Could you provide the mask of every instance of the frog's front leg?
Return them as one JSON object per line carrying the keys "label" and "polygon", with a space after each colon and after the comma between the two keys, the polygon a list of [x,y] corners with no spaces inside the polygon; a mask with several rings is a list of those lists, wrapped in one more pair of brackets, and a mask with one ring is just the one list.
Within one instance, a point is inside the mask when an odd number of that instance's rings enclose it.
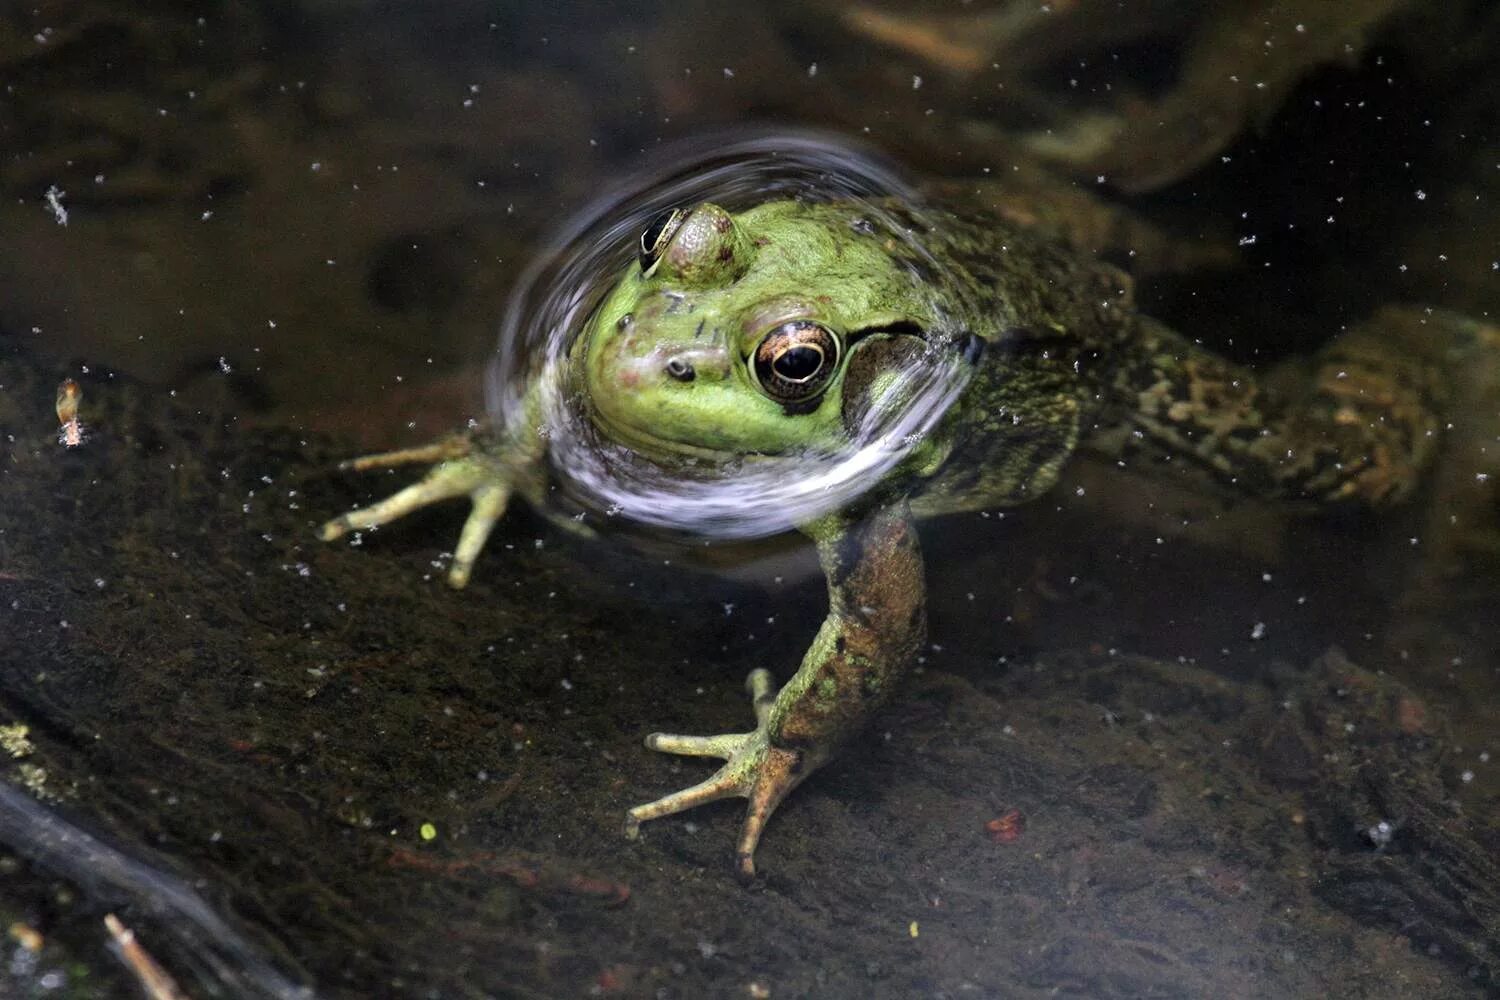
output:
{"label": "frog's front leg", "polygon": [[342,462],[339,468],[362,471],[414,464],[434,464],[423,479],[369,506],[351,511],[327,522],[318,531],[324,541],[387,524],[423,507],[467,494],[473,507],[462,529],[448,573],[448,582],[457,589],[467,585],[473,565],[513,495],[519,495],[539,506],[545,487],[546,436],[543,432],[544,401],[559,376],[555,368],[544,371],[530,387],[511,425],[500,429],[479,425],[429,445],[362,457]]}
{"label": "frog's front leg", "polygon": [[327,522],[318,530],[321,540],[332,541],[352,531],[360,531],[387,524],[418,509],[450,498],[469,495],[473,508],[462,529],[448,575],[449,584],[459,589],[467,584],[475,560],[507,506],[513,488],[504,463],[485,454],[476,444],[472,435],[457,435],[427,446],[361,457],[340,463],[340,468],[361,471],[420,463],[436,463],[423,479],[369,506],[351,511]]}
{"label": "frog's front leg", "polygon": [[925,636],[925,596],[922,562],[915,528],[905,501],[856,516],[832,514],[802,529],[814,539],[828,582],[829,612],[794,677],[772,698],[770,674],[763,670],[753,671],[747,684],[754,701],[757,726],[752,732],[704,737],[653,734],[645,740],[649,748],[675,754],[719,757],[727,762],[707,781],[628,811],[626,836],[636,837],[641,822],[728,797],[741,796],[749,800],[736,851],[737,872],[743,880],[754,876],[754,853],[768,818],[788,793],[833,756],[839,746],[862,729],[874,710],[887,698]]}

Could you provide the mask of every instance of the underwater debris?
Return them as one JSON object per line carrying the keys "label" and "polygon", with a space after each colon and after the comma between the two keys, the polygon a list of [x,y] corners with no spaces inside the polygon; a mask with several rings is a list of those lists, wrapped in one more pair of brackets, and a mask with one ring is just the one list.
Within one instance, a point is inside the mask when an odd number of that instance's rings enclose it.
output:
{"label": "underwater debris", "polygon": [[104,917],[104,922],[120,958],[135,976],[144,994],[151,1000],[188,1000],[186,996],[171,976],[144,948],[136,939],[133,931],[122,923],[112,912]]}
{"label": "underwater debris", "polygon": [[79,384],[69,377],[59,384],[56,396],[55,408],[60,425],[58,442],[68,448],[76,447],[84,443],[84,429],[77,415],[82,393]]}

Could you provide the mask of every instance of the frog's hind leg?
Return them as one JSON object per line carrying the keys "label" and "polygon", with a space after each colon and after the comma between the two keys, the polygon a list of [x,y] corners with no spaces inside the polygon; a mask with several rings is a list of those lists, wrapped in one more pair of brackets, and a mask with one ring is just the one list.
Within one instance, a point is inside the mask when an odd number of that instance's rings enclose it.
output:
{"label": "frog's hind leg", "polygon": [[1488,357],[1494,366],[1497,347],[1495,329],[1445,313],[1409,308],[1388,308],[1331,342],[1308,364],[1288,365],[1262,378],[1148,321],[1143,321],[1136,354],[1115,370],[1113,392],[1134,432],[1126,441],[1100,441],[1111,451],[1154,450],[1180,458],[1239,493],[1321,504],[1388,505],[1409,497],[1438,453],[1452,397],[1454,374]]}
{"label": "frog's hind leg", "polygon": [[1500,326],[1482,323],[1452,313],[1438,312],[1430,320],[1451,332],[1443,371],[1446,396],[1443,449],[1429,478],[1431,499],[1428,536],[1435,544],[1429,558],[1438,555],[1451,562],[1461,561],[1461,550],[1491,559],[1500,547],[1500,507],[1497,503],[1497,490],[1500,486]]}
{"label": "frog's hind leg", "polygon": [[1500,552],[1500,328],[1439,311],[1428,318],[1429,326],[1445,331],[1448,349],[1443,369],[1446,403],[1442,448],[1425,480],[1421,524],[1414,529],[1415,561],[1405,576],[1401,597],[1396,601],[1387,637],[1391,649],[1442,685],[1467,683],[1468,672],[1454,669],[1460,664],[1492,661],[1498,646],[1493,627],[1495,602],[1500,598],[1500,576],[1496,576]]}
{"label": "frog's hind leg", "polygon": [[387,524],[421,508],[458,496],[469,495],[473,508],[461,532],[447,579],[453,587],[464,587],[469,580],[475,560],[506,509],[511,491],[502,470],[475,451],[471,437],[456,435],[430,445],[361,457],[341,463],[339,468],[361,471],[421,463],[437,463],[423,479],[372,505],[349,512],[323,524],[318,535],[327,542],[352,532]]}
{"label": "frog's hind leg", "polygon": [[[1420,485],[1447,494],[1433,471],[1495,463],[1492,445],[1500,425],[1500,328],[1449,311],[1411,307],[1385,307],[1363,323],[1332,341],[1315,357],[1310,393],[1286,396],[1284,415],[1287,483],[1318,500],[1337,502],[1351,500],[1379,507],[1407,499]],[[1442,506],[1470,502],[1455,496],[1442,496]],[[1471,500],[1482,492],[1489,503],[1488,490],[1468,491]],[[1476,481],[1482,485],[1490,477],[1480,474]]]}
{"label": "frog's hind leg", "polygon": [[1290,363],[1262,378],[1146,321],[1137,342],[1142,350],[1113,371],[1116,398],[1127,413],[1127,433],[1097,439],[1102,449],[1123,458],[1137,451],[1171,458],[1171,465],[1202,471],[1239,493],[1317,505],[1392,506],[1420,491],[1423,502],[1412,529],[1414,551],[1387,635],[1403,658],[1447,670],[1465,654],[1459,633],[1487,634],[1500,581],[1485,586],[1479,572],[1494,566],[1500,540],[1500,327],[1439,310],[1389,306],[1334,340],[1307,363]]}

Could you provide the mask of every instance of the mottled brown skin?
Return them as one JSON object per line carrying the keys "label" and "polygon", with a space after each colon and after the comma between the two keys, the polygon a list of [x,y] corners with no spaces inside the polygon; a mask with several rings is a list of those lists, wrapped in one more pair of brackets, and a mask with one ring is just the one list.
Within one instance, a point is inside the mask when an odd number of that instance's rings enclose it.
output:
{"label": "mottled brown skin", "polygon": [[1135,310],[1130,279],[1113,267],[1075,254],[1013,223],[980,210],[946,217],[938,230],[971,282],[967,295],[979,304],[971,329],[987,344],[972,382],[948,419],[955,437],[951,457],[934,480],[912,498],[915,511],[926,514],[1025,502],[1050,487],[1068,456],[1079,447],[1111,455],[1157,452],[1181,458],[1211,480],[1243,495],[1316,503],[1355,501],[1377,506],[1406,497],[1434,452],[1444,399],[1442,373],[1449,352],[1462,351],[1478,327],[1416,310],[1389,309],[1328,345],[1304,372],[1281,370],[1273,387],[1260,374],[1209,352]]}
{"label": "mottled brown skin", "polygon": [[[845,440],[871,407],[903,405],[882,388],[926,350],[954,351],[970,373],[964,392],[907,459],[849,506],[799,526],[815,543],[828,582],[829,612],[794,676],[776,693],[764,669],[748,679],[758,725],[752,732],[703,737],[652,734],[646,745],[670,753],[722,758],[724,766],[702,783],[628,811],[628,835],[646,821],[732,795],[749,800],[737,848],[737,871],[748,879],[764,824],[782,799],[858,731],[891,693],[925,638],[925,593],[916,518],[1023,503],[1045,493],[1073,453],[1087,448],[1118,457],[1157,453],[1236,493],[1308,503],[1388,504],[1407,496],[1437,445],[1444,370],[1494,332],[1455,317],[1392,309],[1330,343],[1307,367],[1286,367],[1266,379],[1211,353],[1135,311],[1129,278],[1080,245],[1107,230],[1129,238],[1130,226],[1096,226],[1041,215],[1028,225],[1005,199],[948,186],[921,213],[891,202],[877,220],[868,205],[774,202],[734,215],[707,203],[692,209],[651,266],[624,274],[565,359],[539,378],[523,421],[450,456],[420,483],[379,504],[328,523],[324,537],[387,521],[446,496],[469,494],[476,504],[455,556],[450,578],[460,586],[510,494],[543,496],[547,431],[536,403],[549,379],[573,373],[600,432],[669,466],[674,459],[792,454]],[[800,401],[767,397],[745,371],[758,354],[757,329],[793,318],[839,330],[846,346],[825,392]],[[377,458],[371,465],[431,456],[425,452]]]}

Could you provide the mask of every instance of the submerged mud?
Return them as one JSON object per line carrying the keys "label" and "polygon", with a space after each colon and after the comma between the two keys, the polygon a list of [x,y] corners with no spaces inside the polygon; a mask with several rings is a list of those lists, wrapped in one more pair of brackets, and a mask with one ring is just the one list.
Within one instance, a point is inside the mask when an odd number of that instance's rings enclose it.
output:
{"label": "submerged mud", "polygon": [[[523,513],[505,522],[468,591],[449,591],[437,569],[462,511],[439,512],[349,546],[314,542],[315,522],[390,486],[330,473],[341,448],[285,431],[245,431],[104,374],[83,387],[94,435],[83,448],[61,449],[47,421],[55,373],[8,340],[0,367],[0,426],[15,440],[0,468],[0,599],[10,640],[0,647],[0,722],[27,727],[25,753],[5,762],[5,777],[57,816],[205,899],[257,959],[322,996],[770,995],[1176,995],[1477,996],[1494,989],[1498,911],[1494,799],[1464,795],[1472,753],[1444,731],[1445,697],[1304,640],[1211,662],[1170,662],[1088,646],[1102,601],[1121,619],[1129,588],[1101,573],[1088,591],[1000,571],[975,599],[953,578],[945,523],[934,525],[935,641],[919,673],[847,757],[798,791],[768,831],[758,883],[744,890],[731,878],[732,804],[656,824],[638,844],[620,836],[622,811],[697,772],[641,748],[647,730],[735,730],[750,718],[739,681],[755,665],[787,672],[822,613],[818,582],[734,584],[666,560],[571,542]],[[222,974],[154,896],[74,869],[9,824],[0,881],[15,919],[69,950],[77,995],[114,995],[99,919],[115,911],[194,995],[210,995]],[[977,530],[1016,568],[1040,551],[977,516],[959,534],[971,548]],[[1235,597],[1185,541],[1177,571],[1197,579],[1205,609]],[[1005,622],[995,598],[1007,592],[1046,630],[1073,634],[1071,644]],[[1100,539],[1068,545],[1039,521],[1060,564]]]}

